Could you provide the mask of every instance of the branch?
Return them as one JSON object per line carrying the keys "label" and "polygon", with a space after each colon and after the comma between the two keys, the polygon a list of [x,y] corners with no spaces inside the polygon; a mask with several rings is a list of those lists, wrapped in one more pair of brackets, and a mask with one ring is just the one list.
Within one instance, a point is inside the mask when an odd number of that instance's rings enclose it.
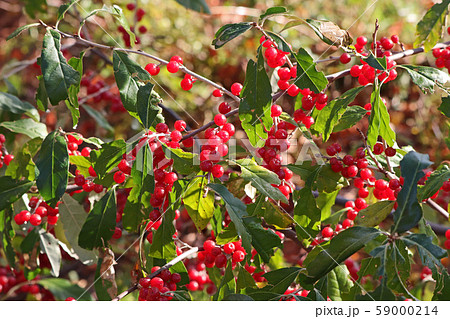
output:
{"label": "branch", "polygon": [[449,219],[449,213],[445,210],[439,205],[431,199],[427,199],[426,202],[429,206],[435,210],[442,216],[447,220]]}
{"label": "branch", "polygon": [[[135,50],[131,49],[119,48],[112,46],[108,46],[84,39],[76,35],[69,34],[59,30],[52,26],[49,26],[40,20],[39,21],[42,25],[47,28],[51,28],[57,32],[62,36],[66,38],[70,38],[75,40],[79,43],[81,43],[88,47],[95,47],[108,50],[125,52],[144,56],[156,61],[162,64],[166,65],[170,62],[163,59],[145,52],[141,50]],[[240,98],[231,93],[230,91],[210,80],[190,70],[183,65],[180,65],[179,70],[194,77],[199,80],[203,82],[207,83],[216,88],[220,90],[236,101],[240,101]]]}
{"label": "branch", "polygon": [[[147,278],[151,278],[150,279],[155,277],[164,270],[168,269],[189,256],[198,252],[200,248],[196,247],[195,247],[185,252],[173,259],[156,271],[148,275]],[[131,287],[114,298],[112,301],[119,301],[132,292],[140,288],[140,285],[137,283]]]}

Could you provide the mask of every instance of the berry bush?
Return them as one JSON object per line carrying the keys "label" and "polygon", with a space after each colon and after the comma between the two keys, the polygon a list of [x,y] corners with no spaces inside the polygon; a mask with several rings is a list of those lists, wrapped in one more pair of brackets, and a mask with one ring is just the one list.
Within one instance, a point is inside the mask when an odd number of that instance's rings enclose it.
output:
{"label": "berry bush", "polygon": [[[401,36],[383,29],[383,19],[373,21],[370,33],[354,35],[330,20],[299,17],[284,7],[264,8],[259,17],[233,20],[217,29],[206,54],[212,58],[206,63],[219,64],[243,52],[244,69],[226,67],[218,74],[207,75],[193,53],[182,50],[185,40],[176,43],[180,48],[171,52],[157,45],[157,35],[151,32],[155,18],[136,2],[100,6],[95,0],[91,12],[83,10],[84,1],[72,0],[48,11],[45,20],[37,17],[46,8],[24,7],[33,23],[21,26],[6,39],[20,45],[21,37],[29,36],[40,47],[37,56],[19,63],[4,76],[5,91],[0,93],[0,239],[0,300],[128,300],[151,301],[192,300],[330,300],[450,300],[448,204],[450,197],[449,139],[445,122],[450,115],[449,83],[450,43],[444,40],[450,0],[423,9],[414,43],[404,43]],[[24,83],[32,98],[17,92],[9,79],[21,72],[33,74],[34,83]],[[198,19],[211,13],[206,1],[182,2]],[[415,95],[417,106],[401,112],[400,103]],[[311,37],[290,41],[300,30]],[[236,50],[220,56],[222,50],[234,45]]]}

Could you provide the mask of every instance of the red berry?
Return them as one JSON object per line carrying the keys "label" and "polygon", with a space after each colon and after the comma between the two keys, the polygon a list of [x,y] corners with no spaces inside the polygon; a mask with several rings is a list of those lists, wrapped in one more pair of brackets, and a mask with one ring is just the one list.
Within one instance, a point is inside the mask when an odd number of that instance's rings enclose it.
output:
{"label": "red berry", "polygon": [[167,65],[167,68],[168,72],[173,73],[179,72],[178,71],[180,66],[178,62],[174,61],[170,61]]}
{"label": "red berry", "polygon": [[373,152],[375,155],[379,155],[384,151],[384,147],[383,144],[380,143],[376,143],[373,148]]}
{"label": "red berry", "polygon": [[153,63],[150,63],[145,66],[145,70],[151,75],[154,76],[158,75],[160,71],[160,67],[157,65]]}
{"label": "red berry", "polygon": [[187,125],[185,121],[181,120],[177,120],[174,125],[175,130],[180,131],[178,132],[183,132],[186,128]]}
{"label": "red berry", "polygon": [[216,247],[215,242],[211,240],[206,240],[203,245],[203,247],[205,251],[205,252],[210,253],[213,248]]}
{"label": "red berry", "polygon": [[179,56],[175,55],[176,56],[172,56],[170,59],[171,62],[175,61],[176,62],[180,65],[184,64],[183,63],[183,59]]}
{"label": "red berry", "polygon": [[135,3],[129,3],[126,5],[127,9],[131,11],[135,9],[136,5],[135,7]]}
{"label": "red berry", "polygon": [[186,78],[185,78],[181,81],[180,85],[183,90],[188,91],[192,88],[193,85],[191,80]]}
{"label": "red berry", "polygon": [[395,43],[399,43],[399,36],[397,35],[392,35],[391,38],[392,42]]}
{"label": "red berry", "polygon": [[131,175],[131,168],[132,168],[128,161],[124,159],[123,159],[119,162],[118,167],[118,169],[124,173],[129,175],[130,173]]}
{"label": "red berry", "polygon": [[167,184],[172,185],[178,180],[178,177],[176,173],[172,172],[168,173],[167,173],[164,178],[164,182]]}
{"label": "red berry", "polygon": [[34,215],[31,215],[30,219],[30,223],[34,226],[38,226],[40,225],[42,221],[42,217],[41,216],[37,214],[32,214]]}
{"label": "red berry", "polygon": [[278,117],[282,114],[282,110],[281,106],[280,106],[276,104],[275,104],[271,106],[271,117]]}
{"label": "red berry", "polygon": [[232,256],[232,261],[237,263],[243,261],[245,258],[245,253],[243,251],[239,250],[237,251],[235,251]]}
{"label": "red berry", "polygon": [[155,278],[152,278],[150,282],[150,286],[153,287],[158,288],[160,290],[164,287],[164,283],[163,279],[158,277],[153,277]]}
{"label": "red berry", "polygon": [[235,250],[235,245],[232,243],[228,243],[223,246],[224,253],[225,252],[227,254],[233,254]]}
{"label": "red berry", "polygon": [[150,287],[150,283],[151,279],[147,277],[143,278],[142,277],[139,281],[139,284],[144,288],[148,288]]}
{"label": "red berry", "polygon": [[124,182],[126,178],[126,175],[121,171],[117,171],[114,175],[113,177],[115,182],[118,184],[120,184]]}
{"label": "red berry", "polygon": [[385,149],[385,155],[389,157],[392,157],[396,155],[396,150],[394,148],[390,147],[389,147]]}
{"label": "red berry", "polygon": [[242,84],[238,83],[233,83],[231,87],[231,91],[235,96],[239,96],[243,87]]}
{"label": "red berry", "polygon": [[170,136],[172,141],[174,142],[178,142],[182,139],[182,135],[180,131],[176,130],[172,132],[171,132]]}
{"label": "red berry", "polygon": [[215,114],[214,121],[217,126],[223,126],[227,121],[227,117],[226,119],[225,115],[221,114],[217,114],[216,116]]}
{"label": "red berry", "polygon": [[120,228],[116,227],[114,232],[112,236],[112,238],[117,239],[121,237],[122,235],[122,230]]}
{"label": "red berry", "polygon": [[328,238],[332,237],[334,232],[332,228],[327,226],[328,227],[323,228],[322,231],[322,236],[326,238]]}
{"label": "red berry", "polygon": [[222,97],[223,95],[222,91],[218,90],[220,89],[215,89],[212,94],[214,97]]}
{"label": "red berry", "polygon": [[356,77],[360,76],[361,74],[361,66],[357,65],[353,65],[350,70],[350,72],[351,76]]}
{"label": "red berry", "polygon": [[231,111],[231,106],[226,102],[222,102],[219,106],[219,112],[222,114],[226,114]]}
{"label": "red berry", "polygon": [[339,59],[342,64],[346,64],[350,62],[351,61],[351,57],[350,54],[346,53],[343,53],[340,57],[340,59]]}
{"label": "red berry", "polygon": [[211,171],[213,176],[213,177],[218,178],[222,177],[224,173],[224,168],[220,165],[218,164],[213,166]]}
{"label": "red berry", "polygon": [[400,183],[400,181],[396,179],[393,179],[389,181],[389,185],[388,183],[390,189],[395,190],[401,186]]}
{"label": "red berry", "polygon": [[305,127],[308,129],[314,124],[314,120],[311,116],[307,116],[303,119],[302,123],[306,126]]}
{"label": "red berry", "polygon": [[345,229],[346,229],[353,226],[353,221],[349,219],[345,219],[342,223],[342,227]]}
{"label": "red berry", "polygon": [[347,167],[347,171],[348,177],[355,177],[358,173],[358,169],[356,165],[351,165]]}
{"label": "red berry", "polygon": [[84,182],[85,184],[85,179],[83,175],[76,175],[74,179],[75,184],[78,186],[83,186]]}
{"label": "red berry", "polygon": [[357,38],[356,41],[358,45],[358,46],[362,47],[366,45],[368,41],[366,37],[362,36],[361,36]]}
{"label": "red berry", "polygon": [[175,283],[177,283],[181,281],[181,275],[178,273],[173,273],[171,276],[171,281]]}
{"label": "red berry", "polygon": [[88,170],[88,171],[90,175],[90,176],[95,177],[97,177],[97,174],[92,166],[90,166]]}
{"label": "red berry", "polygon": [[166,125],[168,124],[162,123],[158,123],[155,127],[156,132],[159,133],[167,133],[169,130],[168,126]]}
{"label": "red berry", "polygon": [[227,257],[225,255],[221,254],[219,254],[215,259],[215,265],[219,268],[224,268],[226,266],[227,262]]}
{"label": "red berry", "polygon": [[35,213],[36,214],[41,215],[39,216],[43,217],[47,216],[47,209],[45,207],[41,206],[40,206],[36,208]]}
{"label": "red berry", "polygon": [[445,249],[450,250],[450,239],[447,239],[444,244]]}

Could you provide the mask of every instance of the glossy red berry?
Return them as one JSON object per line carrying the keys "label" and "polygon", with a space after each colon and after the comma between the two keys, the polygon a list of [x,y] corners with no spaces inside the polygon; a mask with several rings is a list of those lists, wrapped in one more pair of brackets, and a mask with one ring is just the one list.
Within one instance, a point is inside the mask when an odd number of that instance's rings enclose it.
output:
{"label": "glossy red berry", "polygon": [[282,110],[281,106],[280,106],[276,104],[275,104],[271,106],[271,117],[278,117],[282,114]]}
{"label": "glossy red berry", "polygon": [[361,47],[365,46],[366,45],[368,41],[366,37],[362,36],[359,36],[356,40],[357,45]]}
{"label": "glossy red berry", "polygon": [[205,251],[205,252],[210,253],[213,248],[216,247],[215,242],[211,240],[206,240],[203,245],[203,247]]}
{"label": "glossy red berry", "polygon": [[332,228],[327,226],[328,227],[323,228],[322,231],[322,236],[326,238],[328,238],[332,237],[334,232]]}
{"label": "glossy red berry", "polygon": [[342,64],[346,64],[350,62],[351,61],[351,57],[350,54],[346,53],[343,53],[340,57],[340,59],[339,59]]}
{"label": "glossy red berry", "polygon": [[213,176],[213,177],[218,178],[222,177],[224,173],[224,168],[220,165],[218,164],[213,166],[211,171]]}
{"label": "glossy red berry", "polygon": [[212,94],[214,97],[222,97],[223,95],[222,91],[218,89],[215,89]]}
{"label": "glossy red berry", "polygon": [[221,114],[226,114],[231,111],[231,107],[227,102],[223,102],[220,104],[218,109]]}
{"label": "glossy red berry", "polygon": [[237,251],[235,251],[232,256],[232,261],[237,263],[243,261],[245,258],[245,253],[243,251],[239,250]]}
{"label": "glossy red berry", "polygon": [[178,179],[178,177],[176,173],[172,172],[168,173],[167,173],[164,178],[164,182],[170,185],[171,185],[177,181]]}
{"label": "glossy red berry", "polygon": [[239,96],[243,87],[242,84],[238,83],[233,83],[231,87],[231,91],[235,96]]}
{"label": "glossy red berry", "polygon": [[171,61],[167,64],[167,68],[168,72],[173,73],[179,72],[178,71],[180,67],[179,63],[175,61]]}
{"label": "glossy red berry", "polygon": [[383,144],[380,143],[376,143],[373,148],[373,153],[376,155],[380,155],[382,152],[383,154],[384,148]]}
{"label": "glossy red berry", "polygon": [[227,121],[227,117],[226,119],[225,115],[221,114],[217,114],[216,116],[215,114],[214,121],[217,126],[223,126]]}
{"label": "glossy red berry", "polygon": [[396,151],[395,149],[391,147],[387,147],[385,150],[385,155],[389,157],[392,157],[396,155]]}
{"label": "glossy red berry", "polygon": [[175,130],[176,130],[180,132],[182,132],[186,129],[187,125],[185,121],[181,120],[177,120],[174,124],[174,126]]}
{"label": "glossy red berry", "polygon": [[39,226],[40,225],[42,221],[42,217],[40,215],[36,214],[32,214],[30,218],[30,221],[31,225],[35,226]]}
{"label": "glossy red berry", "polygon": [[121,171],[117,171],[114,175],[113,177],[114,181],[118,184],[120,184],[124,182],[126,178],[126,175]]}
{"label": "glossy red berry", "polygon": [[152,63],[150,63],[145,66],[145,70],[151,75],[154,76],[158,75],[160,71],[160,67],[156,64]]}

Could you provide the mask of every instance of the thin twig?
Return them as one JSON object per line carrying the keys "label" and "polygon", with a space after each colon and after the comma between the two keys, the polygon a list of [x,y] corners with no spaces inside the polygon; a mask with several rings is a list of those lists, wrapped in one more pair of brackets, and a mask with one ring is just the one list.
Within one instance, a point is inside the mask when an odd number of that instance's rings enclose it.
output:
{"label": "thin twig", "polygon": [[[141,50],[135,50],[131,49],[119,48],[113,46],[109,46],[97,43],[80,37],[76,35],[69,34],[55,28],[44,23],[43,21],[39,20],[42,25],[47,28],[51,28],[57,32],[62,36],[66,38],[74,39],[78,42],[83,44],[89,47],[95,47],[108,50],[118,51],[135,54],[147,57],[153,60],[157,61],[162,64],[166,65],[170,62],[151,54],[145,52]],[[218,84],[190,70],[183,65],[179,66],[179,70],[196,78],[196,79],[209,84],[214,87],[220,90],[230,97],[236,101],[240,101],[240,98],[231,93],[231,92]]]}

